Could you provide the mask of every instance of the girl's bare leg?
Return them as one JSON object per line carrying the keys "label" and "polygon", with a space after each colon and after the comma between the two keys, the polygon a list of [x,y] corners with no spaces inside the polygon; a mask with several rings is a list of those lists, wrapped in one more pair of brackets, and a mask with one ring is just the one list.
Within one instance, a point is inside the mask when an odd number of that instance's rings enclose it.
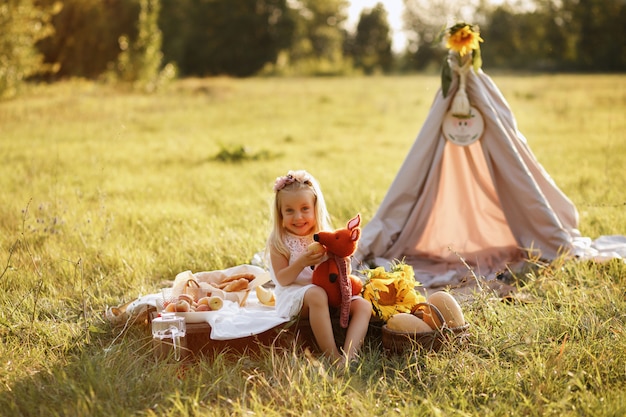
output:
{"label": "girl's bare leg", "polygon": [[309,318],[310,325],[318,345],[324,354],[334,360],[342,358],[335,342],[328,304],[328,299],[326,293],[322,287],[311,287],[305,293],[303,305],[303,314]]}
{"label": "girl's bare leg", "polygon": [[369,327],[369,324],[372,312],[372,308],[371,304],[368,300],[359,297],[352,300],[350,306],[350,320],[343,349],[345,357],[348,362],[355,358],[359,351],[362,345]]}

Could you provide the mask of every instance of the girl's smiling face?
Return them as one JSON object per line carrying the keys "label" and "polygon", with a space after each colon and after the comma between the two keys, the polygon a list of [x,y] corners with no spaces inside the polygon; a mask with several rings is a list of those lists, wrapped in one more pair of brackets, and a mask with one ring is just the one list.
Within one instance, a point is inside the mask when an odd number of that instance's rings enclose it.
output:
{"label": "girl's smiling face", "polygon": [[315,232],[317,225],[315,210],[315,195],[310,189],[302,189],[295,191],[282,192],[280,196],[280,210],[282,217],[282,224],[285,229],[291,233],[298,236],[305,236]]}

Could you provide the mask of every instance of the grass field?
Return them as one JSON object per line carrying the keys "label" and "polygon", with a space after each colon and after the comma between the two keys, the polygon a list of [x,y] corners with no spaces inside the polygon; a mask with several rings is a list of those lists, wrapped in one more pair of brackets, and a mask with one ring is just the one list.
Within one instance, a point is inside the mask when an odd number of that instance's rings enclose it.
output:
{"label": "grass field", "polygon": [[[434,75],[405,77],[271,79],[193,79],[178,81],[159,95],[139,95],[80,80],[32,88],[24,97],[0,104],[0,415],[76,416],[377,415],[483,415],[585,415],[616,416],[626,414],[626,265],[618,260],[602,264],[560,261],[528,277],[524,290],[536,300],[529,304],[506,304],[481,293],[463,305],[473,333],[468,346],[427,354],[387,357],[375,346],[366,346],[359,371],[350,375],[327,374],[293,351],[269,351],[260,357],[234,359],[222,356],[181,368],[180,364],[155,361],[150,351],[151,340],[144,327],[112,328],[103,318],[104,309],[156,291],[182,270],[213,270],[248,262],[262,248],[267,235],[273,179],[291,169],[307,169],[319,179],[336,226],[360,211],[366,224],[375,212],[426,117],[440,81]],[[579,209],[581,234],[594,238],[606,234],[626,234],[626,78],[622,75],[493,75],[538,160]]]}

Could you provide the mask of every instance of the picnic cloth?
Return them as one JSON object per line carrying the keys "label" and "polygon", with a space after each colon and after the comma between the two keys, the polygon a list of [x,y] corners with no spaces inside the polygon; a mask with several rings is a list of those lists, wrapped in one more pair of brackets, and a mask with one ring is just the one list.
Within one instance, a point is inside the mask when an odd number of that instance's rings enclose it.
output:
{"label": "picnic cloth", "polygon": [[[280,317],[273,306],[267,306],[260,303],[254,290],[250,290],[244,305],[228,300],[224,300],[222,309],[217,311],[194,313],[176,313],[185,316],[190,314],[195,315],[193,322],[207,322],[211,328],[210,338],[214,340],[229,340],[256,335],[290,321],[290,318]],[[111,309],[107,309],[107,318],[114,323],[125,322],[144,313],[151,307],[160,311],[163,306],[163,296],[161,292],[141,296],[123,306],[115,307],[120,310],[120,314],[108,314]],[[251,265],[245,265],[245,267],[239,266],[220,271],[209,271],[213,273],[223,273],[227,275],[234,272],[249,271],[259,275],[266,272],[261,268]],[[207,274],[203,272],[197,274]]]}

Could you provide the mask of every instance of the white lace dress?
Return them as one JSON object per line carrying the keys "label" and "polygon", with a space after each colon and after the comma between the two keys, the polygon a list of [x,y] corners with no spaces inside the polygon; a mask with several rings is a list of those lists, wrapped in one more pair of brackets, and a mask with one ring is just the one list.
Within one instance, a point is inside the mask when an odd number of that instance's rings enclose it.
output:
{"label": "white lace dress", "polygon": [[[312,269],[309,267],[305,267],[293,283],[287,286],[283,286],[278,283],[271,268],[270,269],[275,286],[275,291],[276,303],[275,307],[279,317],[292,318],[298,315],[302,308],[304,295],[308,288],[312,287]],[[290,251],[289,265],[300,255],[307,250],[308,245],[313,242],[313,235],[303,236],[299,236],[288,234],[285,238],[285,243]]]}

